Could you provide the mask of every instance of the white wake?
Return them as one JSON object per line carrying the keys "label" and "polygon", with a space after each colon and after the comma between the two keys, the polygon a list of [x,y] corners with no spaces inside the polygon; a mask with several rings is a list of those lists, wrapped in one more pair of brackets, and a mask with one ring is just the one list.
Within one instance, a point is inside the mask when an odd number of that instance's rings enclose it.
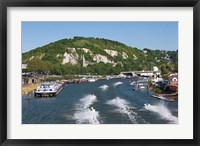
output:
{"label": "white wake", "polygon": [[108,85],[103,85],[99,87],[102,91],[106,91],[109,87]]}
{"label": "white wake", "polygon": [[92,107],[89,107],[95,102],[97,102],[97,98],[96,96],[92,94],[89,94],[84,97],[85,98],[80,99],[80,104],[79,102],[76,106],[76,111],[73,117],[76,121],[76,123],[81,124],[100,124],[99,120],[98,120],[100,116],[99,117],[99,112],[97,111]]}
{"label": "white wake", "polygon": [[117,82],[113,84],[114,87],[119,85],[124,83],[122,82]]}
{"label": "white wake", "polygon": [[160,103],[156,105],[146,104],[144,104],[144,108],[149,111],[151,111],[158,114],[161,118],[165,119],[170,121],[170,123],[174,123],[174,124],[178,123],[178,118],[172,115],[170,111],[164,104]]}
{"label": "white wake", "polygon": [[125,100],[118,97],[115,97],[114,99],[107,101],[107,104],[112,105],[116,107],[117,107],[117,112],[119,112],[123,114],[126,114],[131,121],[133,123],[137,123],[136,119],[135,119],[137,115],[138,114],[132,111],[133,107],[130,106],[130,103]]}

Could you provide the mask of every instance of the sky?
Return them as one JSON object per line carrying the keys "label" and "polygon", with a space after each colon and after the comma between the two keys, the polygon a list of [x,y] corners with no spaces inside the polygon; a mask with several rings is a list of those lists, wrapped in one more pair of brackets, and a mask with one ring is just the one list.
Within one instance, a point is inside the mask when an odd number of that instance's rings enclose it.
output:
{"label": "sky", "polygon": [[146,48],[156,50],[154,49],[165,50],[178,50],[178,22],[22,22],[22,53],[27,52],[38,47],[57,41],[61,39],[69,38],[73,38],[74,36],[91,37],[95,37],[108,39],[117,41],[125,44],[129,46],[139,48],[137,49],[142,49]]}

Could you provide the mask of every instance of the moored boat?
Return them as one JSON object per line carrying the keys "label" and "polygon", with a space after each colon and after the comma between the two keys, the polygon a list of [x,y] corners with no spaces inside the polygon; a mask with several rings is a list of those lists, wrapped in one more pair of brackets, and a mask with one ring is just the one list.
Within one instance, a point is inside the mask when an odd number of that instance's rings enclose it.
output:
{"label": "moored boat", "polygon": [[178,97],[178,95],[177,97],[178,93],[175,93],[171,94],[156,94],[152,95],[152,97],[156,97],[156,98],[168,101],[177,101]]}
{"label": "moored boat", "polygon": [[57,95],[55,94],[57,94],[61,91],[63,87],[63,83],[57,82],[47,82],[43,83],[39,86],[37,88],[35,92],[35,97],[52,97]]}
{"label": "moored boat", "polygon": [[129,85],[136,85],[136,81],[132,81],[134,82],[130,82]]}
{"label": "moored boat", "polygon": [[89,77],[88,82],[94,82],[97,81],[93,78],[90,78]]}

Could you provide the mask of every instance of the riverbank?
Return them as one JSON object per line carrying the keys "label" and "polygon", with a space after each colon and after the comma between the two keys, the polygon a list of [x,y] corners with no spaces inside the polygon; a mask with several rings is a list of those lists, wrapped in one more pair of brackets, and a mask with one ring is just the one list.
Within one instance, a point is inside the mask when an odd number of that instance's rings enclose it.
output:
{"label": "riverbank", "polygon": [[37,87],[41,84],[39,83],[33,83],[35,84],[30,84],[22,85],[22,95],[27,95],[32,92],[35,92],[33,91],[37,89]]}

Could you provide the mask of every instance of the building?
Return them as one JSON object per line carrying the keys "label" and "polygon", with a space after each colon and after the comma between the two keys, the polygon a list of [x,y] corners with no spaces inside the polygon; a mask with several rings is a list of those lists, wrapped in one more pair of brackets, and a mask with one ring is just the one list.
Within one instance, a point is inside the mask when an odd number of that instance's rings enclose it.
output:
{"label": "building", "polygon": [[144,56],[148,56],[148,55],[147,52],[148,54],[147,50],[143,50]]}
{"label": "building", "polygon": [[23,62],[22,65],[22,69],[26,69],[27,67],[27,63]]}
{"label": "building", "polygon": [[82,56],[81,54],[80,63],[82,67],[88,67],[86,66],[91,65],[95,64],[95,63],[87,61],[86,60],[83,54]]}
{"label": "building", "polygon": [[178,73],[171,73],[168,77],[170,85],[171,84],[179,85],[178,84]]}
{"label": "building", "polygon": [[82,67],[87,67],[87,64],[85,63],[85,59],[84,55],[81,55],[80,63]]}
{"label": "building", "polygon": [[40,79],[36,77],[34,77],[22,76],[22,85],[30,84],[39,83],[40,83]]}
{"label": "building", "polygon": [[157,66],[154,66],[153,69],[154,73],[155,72],[159,71]]}

